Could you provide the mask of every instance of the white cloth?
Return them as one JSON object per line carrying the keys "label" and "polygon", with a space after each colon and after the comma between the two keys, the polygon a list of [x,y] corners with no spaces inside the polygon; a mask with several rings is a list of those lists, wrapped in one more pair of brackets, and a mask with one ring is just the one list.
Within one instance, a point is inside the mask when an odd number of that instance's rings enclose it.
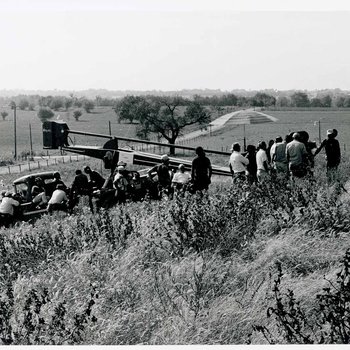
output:
{"label": "white cloth", "polygon": [[0,205],[0,213],[4,214],[8,214],[13,215],[14,213],[14,206],[19,206],[19,202],[10,197],[4,197],[1,202]]}
{"label": "white cloth", "polygon": [[247,166],[249,164],[249,160],[246,158],[240,153],[236,151],[233,151],[230,157],[229,163],[230,163],[232,170],[235,173],[245,172],[246,168],[246,164]]}
{"label": "white cloth", "polygon": [[258,170],[264,170],[265,172],[264,161],[267,163],[268,161],[266,153],[263,149],[259,149],[256,155],[257,169]]}
{"label": "white cloth", "polygon": [[64,201],[68,201],[67,195],[66,194],[63,190],[57,189],[53,192],[53,193],[48,203],[51,204],[59,204],[63,202]]}
{"label": "white cloth", "polygon": [[181,171],[175,173],[173,178],[172,181],[174,183],[178,183],[185,184],[189,182],[191,177],[189,173],[187,172],[181,173],[183,172],[179,172]]}

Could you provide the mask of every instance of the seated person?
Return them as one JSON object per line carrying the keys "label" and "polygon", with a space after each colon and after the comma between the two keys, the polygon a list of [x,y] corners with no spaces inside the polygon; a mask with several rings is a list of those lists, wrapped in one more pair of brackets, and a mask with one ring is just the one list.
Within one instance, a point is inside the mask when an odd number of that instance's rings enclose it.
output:
{"label": "seated person", "polygon": [[32,188],[31,193],[33,199],[32,202],[34,205],[41,208],[46,207],[48,201],[46,195],[46,193],[43,180],[39,177],[35,179],[35,184]]}
{"label": "seated person", "polygon": [[186,189],[186,185],[189,184],[191,177],[191,175],[187,172],[185,172],[185,168],[184,164],[180,164],[178,167],[178,172],[175,173],[172,180],[172,187],[176,189],[174,190],[184,190]]}

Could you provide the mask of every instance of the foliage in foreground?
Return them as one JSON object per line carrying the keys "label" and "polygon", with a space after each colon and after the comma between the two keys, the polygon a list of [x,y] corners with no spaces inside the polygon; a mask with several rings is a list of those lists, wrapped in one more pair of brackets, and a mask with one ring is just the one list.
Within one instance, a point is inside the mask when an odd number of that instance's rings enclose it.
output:
{"label": "foliage in foreground", "polygon": [[[338,283],[335,274],[350,242],[349,237],[348,204],[338,200],[338,192],[318,185],[311,181],[300,181],[292,186],[283,182],[250,189],[237,187],[225,191],[218,189],[202,196],[198,195],[158,202],[130,203],[92,216],[84,206],[79,207],[75,215],[57,214],[43,217],[34,223],[24,223],[12,229],[0,231],[0,340],[5,344],[215,344],[245,343],[250,338],[251,343],[274,342],[322,342],[319,326],[336,305],[336,289],[322,290],[327,282],[321,278],[327,274],[329,280]],[[297,340],[284,334],[283,314],[286,310],[297,319],[290,323],[300,328],[305,337]],[[277,262],[284,270],[284,285],[294,292],[284,296],[280,290],[281,276],[274,282],[271,276]],[[346,338],[330,337],[331,331],[323,334],[323,342],[346,342]],[[270,328],[271,318],[266,316],[266,310],[277,318],[275,325]],[[310,329],[305,328],[303,320],[319,320],[310,324]],[[323,303],[325,309],[317,311],[318,302]],[[314,294],[325,296],[314,301]]]}

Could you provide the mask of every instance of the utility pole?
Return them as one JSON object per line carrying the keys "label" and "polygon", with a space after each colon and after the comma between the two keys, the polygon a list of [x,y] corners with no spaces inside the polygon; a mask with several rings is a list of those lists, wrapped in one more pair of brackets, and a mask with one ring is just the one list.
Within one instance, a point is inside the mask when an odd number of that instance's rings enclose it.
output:
{"label": "utility pole", "polygon": [[321,145],[322,140],[321,142],[321,121],[320,119],[318,123],[319,127],[319,142]]}
{"label": "utility pole", "polygon": [[32,134],[31,125],[29,122],[29,128],[30,144],[30,160],[34,159],[33,158],[33,151],[32,138]]}
{"label": "utility pole", "polygon": [[107,122],[109,123],[109,135],[111,136],[112,135],[111,128],[111,121]]}
{"label": "utility pole", "polygon": [[11,108],[14,112],[14,159],[17,160],[17,143],[16,126],[16,107],[17,107],[15,102],[13,100],[10,104]]}

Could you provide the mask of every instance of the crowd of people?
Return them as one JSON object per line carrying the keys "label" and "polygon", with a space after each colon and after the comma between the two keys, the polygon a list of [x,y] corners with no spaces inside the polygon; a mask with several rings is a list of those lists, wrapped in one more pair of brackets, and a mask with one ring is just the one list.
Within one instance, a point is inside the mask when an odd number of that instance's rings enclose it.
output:
{"label": "crowd of people", "polygon": [[303,178],[309,176],[313,176],[314,159],[323,148],[325,149],[327,165],[327,177],[329,183],[333,183],[337,178],[337,171],[341,158],[340,144],[336,138],[338,134],[337,129],[329,129],[327,132],[327,139],[324,140],[318,148],[314,142],[308,142],[308,134],[305,132],[296,132],[292,134],[286,135],[284,139],[279,135],[275,140],[270,141],[268,147],[265,141],[259,141],[257,148],[253,145],[248,145],[245,153],[241,153],[241,148],[239,143],[234,143],[231,148],[232,153],[229,160],[229,165],[234,183],[242,180],[247,181],[251,184],[256,183],[261,183],[277,177],[284,179],[288,179]]}
{"label": "crowd of people", "polygon": [[[97,171],[85,166],[83,170],[77,169],[71,186],[67,187],[61,178],[59,173],[55,171],[53,181],[45,183],[41,177],[36,177],[26,193],[24,202],[33,209],[41,209],[45,208],[50,212],[57,210],[71,211],[78,202],[80,197],[87,197],[91,211],[95,211],[92,198],[98,192],[98,205],[107,208],[117,203],[122,204],[128,200],[139,201],[148,197],[160,199],[165,195],[171,198],[182,194],[186,191],[193,193],[207,190],[211,182],[212,172],[211,163],[202,146],[195,149],[196,156],[192,161],[190,173],[184,164],[180,164],[177,169],[171,166],[168,155],[161,156],[161,163],[150,168],[147,174],[147,178],[142,181],[139,172],[127,170],[127,163],[119,161],[113,173],[106,179]],[[239,143],[233,143],[229,160],[229,166],[234,184],[243,181],[252,184],[262,183],[278,177],[285,179],[301,178],[313,175],[314,159],[322,149],[325,149],[327,164],[327,177],[330,184],[337,179],[337,171],[341,158],[341,154],[336,129],[328,129],[327,134],[327,139],[323,140],[319,147],[314,143],[308,141],[308,134],[304,132],[298,132],[271,140],[267,145],[265,141],[260,141],[257,146],[248,145],[245,152],[241,152],[241,147]],[[16,209],[20,204],[19,198],[9,191],[3,191],[0,206],[0,214],[6,226],[13,221]]]}

